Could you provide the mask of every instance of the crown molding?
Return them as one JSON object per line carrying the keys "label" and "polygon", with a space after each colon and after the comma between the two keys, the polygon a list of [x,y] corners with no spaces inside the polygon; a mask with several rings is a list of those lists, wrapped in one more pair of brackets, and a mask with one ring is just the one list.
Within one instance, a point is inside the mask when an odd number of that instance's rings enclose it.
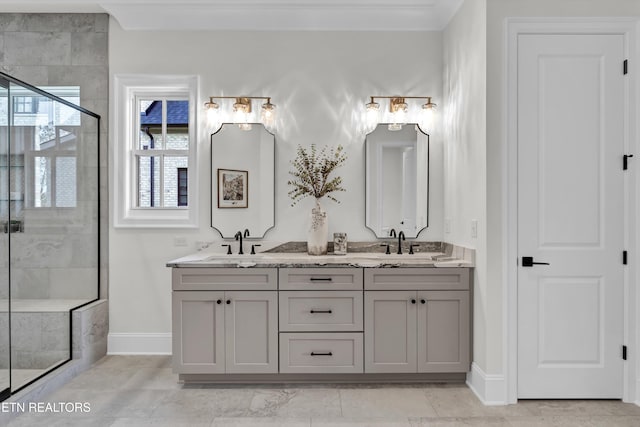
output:
{"label": "crown molding", "polygon": [[301,31],[438,31],[444,28],[464,0],[234,0],[103,0],[99,1],[79,0],[0,0],[0,9],[4,12],[44,13],[95,12],[109,13],[126,30],[161,30],[180,31],[203,30]]}

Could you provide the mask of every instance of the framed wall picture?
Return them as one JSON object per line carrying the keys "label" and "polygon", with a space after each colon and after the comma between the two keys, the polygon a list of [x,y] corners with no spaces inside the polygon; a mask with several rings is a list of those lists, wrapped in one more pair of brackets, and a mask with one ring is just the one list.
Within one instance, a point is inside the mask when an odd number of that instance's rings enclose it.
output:
{"label": "framed wall picture", "polygon": [[248,208],[248,171],[225,169],[217,169],[218,177],[217,203],[219,208]]}

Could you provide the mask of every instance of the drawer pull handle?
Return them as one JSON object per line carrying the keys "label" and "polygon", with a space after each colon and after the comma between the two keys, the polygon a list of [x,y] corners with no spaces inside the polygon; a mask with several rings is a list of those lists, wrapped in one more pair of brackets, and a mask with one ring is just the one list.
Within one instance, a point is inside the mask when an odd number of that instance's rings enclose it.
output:
{"label": "drawer pull handle", "polygon": [[313,282],[332,282],[333,279],[330,277],[323,277],[325,278],[319,277],[311,277],[309,280]]}
{"label": "drawer pull handle", "polygon": [[231,300],[229,299],[225,301],[227,302],[226,303],[227,305],[231,304]]}
{"label": "drawer pull handle", "polygon": [[311,309],[310,312],[312,314],[332,314],[332,310],[317,310]]}
{"label": "drawer pull handle", "polygon": [[222,301],[223,300],[219,299],[216,301],[219,306],[222,302]]}
{"label": "drawer pull handle", "polygon": [[426,300],[425,299],[421,299],[421,304],[426,304]]}
{"label": "drawer pull handle", "polygon": [[416,304],[416,299],[412,299],[409,301],[413,304]]}
{"label": "drawer pull handle", "polygon": [[332,356],[332,352],[313,352],[313,351],[309,354],[312,356]]}

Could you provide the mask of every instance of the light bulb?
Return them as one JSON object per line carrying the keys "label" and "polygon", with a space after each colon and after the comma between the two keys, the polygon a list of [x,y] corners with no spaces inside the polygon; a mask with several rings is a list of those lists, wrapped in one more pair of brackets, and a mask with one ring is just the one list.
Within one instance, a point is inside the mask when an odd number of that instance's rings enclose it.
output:
{"label": "light bulb", "polygon": [[262,109],[261,118],[263,123],[266,127],[270,127],[274,124],[275,120],[275,105],[271,103],[269,98],[266,103],[262,105]]}
{"label": "light bulb", "polygon": [[234,122],[239,123],[244,123],[248,121],[248,114],[241,109],[236,109],[234,113]]}
{"label": "light bulb", "polygon": [[212,131],[216,131],[220,127],[221,123],[219,111],[219,105],[214,102],[211,97],[209,102],[205,103],[206,115],[207,125]]}
{"label": "light bulb", "polygon": [[366,109],[366,123],[368,128],[371,129],[375,128],[379,120],[379,103],[374,102],[373,100],[365,105]]}
{"label": "light bulb", "polygon": [[433,125],[436,104],[432,103],[430,98],[428,98],[428,102],[422,106],[422,111],[419,124],[421,129],[426,133],[430,133],[432,129]]}
{"label": "light bulb", "polygon": [[393,122],[398,124],[402,124],[406,123],[407,119],[407,109],[405,108],[399,108],[392,114],[393,120]]}

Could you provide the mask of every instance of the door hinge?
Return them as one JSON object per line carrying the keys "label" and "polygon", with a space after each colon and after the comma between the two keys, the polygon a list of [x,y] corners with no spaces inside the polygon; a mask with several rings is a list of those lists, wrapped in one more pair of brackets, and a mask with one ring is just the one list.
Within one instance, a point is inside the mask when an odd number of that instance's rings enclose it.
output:
{"label": "door hinge", "polygon": [[622,358],[623,360],[627,360],[627,347],[628,346],[624,345],[622,347]]}
{"label": "door hinge", "polygon": [[628,159],[634,157],[633,155],[629,155],[625,154],[624,156],[623,154],[623,170],[627,170],[628,168]]}
{"label": "door hinge", "polygon": [[623,265],[627,265],[627,251],[625,251],[627,250],[623,251]]}
{"label": "door hinge", "polygon": [[623,74],[626,75],[628,74],[628,61],[626,58],[623,62]]}

